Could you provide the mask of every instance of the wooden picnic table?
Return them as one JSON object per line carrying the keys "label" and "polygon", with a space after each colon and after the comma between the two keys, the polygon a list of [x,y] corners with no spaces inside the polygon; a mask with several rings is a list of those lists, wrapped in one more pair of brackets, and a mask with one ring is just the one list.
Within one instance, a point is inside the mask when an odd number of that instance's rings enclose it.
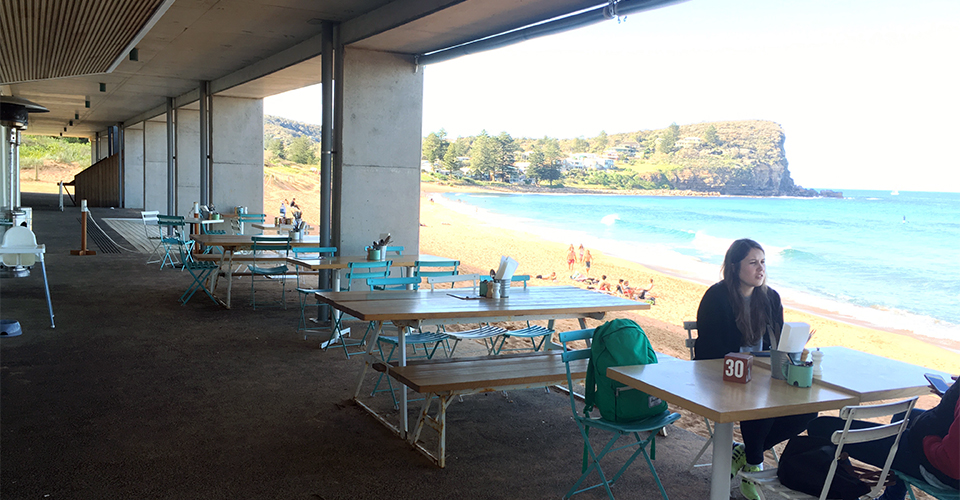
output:
{"label": "wooden picnic table", "polygon": [[[468,289],[439,289],[431,291],[376,291],[322,292],[317,294],[320,301],[361,320],[374,322],[373,335],[368,341],[354,396],[357,403],[386,424],[386,420],[359,400],[359,395],[367,370],[375,363],[380,361],[373,353],[384,322],[393,322],[399,329],[399,366],[407,366],[405,337],[407,328],[419,329],[424,326],[457,323],[548,320],[551,330],[556,319],[578,319],[582,328],[586,328],[585,317],[602,320],[607,312],[650,309],[649,304],[570,286],[554,287],[547,286],[512,289],[508,299],[477,299],[465,300],[454,296],[475,295],[476,291]],[[395,431],[405,438],[408,429],[406,385],[400,398],[400,422]]]}
{"label": "wooden picnic table", "polygon": [[[220,270],[211,276],[211,293],[215,292],[220,272],[226,273],[227,278],[227,295],[226,300],[221,302],[228,310],[231,306],[233,264],[236,252],[251,249],[253,245],[253,235],[207,234],[193,234],[190,238],[205,246],[218,246],[222,248],[223,252],[218,259]],[[320,246],[320,236],[306,236],[300,240],[290,242],[292,247],[301,247]],[[263,235],[262,238],[271,238],[284,239],[284,236],[272,235]],[[201,255],[193,258],[202,258],[206,257]],[[283,256],[282,260],[287,259]]]}
{"label": "wooden picnic table", "polygon": [[[607,376],[611,378],[715,421],[710,500],[728,500],[730,487],[730,469],[734,422],[830,410],[880,399],[910,397],[930,393],[921,372],[935,371],[881,357],[843,348],[831,349],[824,357],[822,379],[815,379],[811,388],[800,388],[786,384],[783,380],[772,378],[768,360],[755,356],[751,381],[746,384],[724,381],[722,377],[723,359],[692,361],[608,368]],[[835,358],[828,362],[828,356]]]}

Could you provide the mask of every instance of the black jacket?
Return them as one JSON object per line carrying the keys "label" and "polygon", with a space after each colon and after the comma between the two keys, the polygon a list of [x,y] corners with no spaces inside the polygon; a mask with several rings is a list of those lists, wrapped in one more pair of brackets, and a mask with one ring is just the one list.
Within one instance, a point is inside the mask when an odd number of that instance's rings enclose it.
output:
{"label": "black jacket", "polygon": [[[718,282],[709,288],[702,298],[697,315],[697,323],[698,335],[695,345],[695,360],[721,358],[732,352],[740,352],[742,335],[736,323],[736,316],[733,310],[726,285],[722,282]],[[780,332],[784,323],[783,316],[783,307],[778,293],[772,289],[768,288],[768,297],[771,309],[768,313],[773,331]],[[765,331],[762,344],[765,349],[769,348],[770,340]]]}

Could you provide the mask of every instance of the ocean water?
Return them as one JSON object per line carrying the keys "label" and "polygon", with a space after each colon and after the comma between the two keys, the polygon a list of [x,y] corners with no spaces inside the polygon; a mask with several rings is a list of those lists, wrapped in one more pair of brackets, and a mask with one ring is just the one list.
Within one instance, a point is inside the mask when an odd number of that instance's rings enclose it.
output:
{"label": "ocean water", "polygon": [[552,241],[580,244],[663,271],[705,283],[718,282],[722,257],[731,242],[747,236],[765,247],[768,270],[768,283],[790,302],[828,311],[841,319],[864,321],[879,327],[903,329],[925,336],[960,341],[960,193],[844,191],[844,198],[663,197],[607,195],[488,194],[449,193],[434,199],[452,208],[481,215],[491,223],[530,232]]}

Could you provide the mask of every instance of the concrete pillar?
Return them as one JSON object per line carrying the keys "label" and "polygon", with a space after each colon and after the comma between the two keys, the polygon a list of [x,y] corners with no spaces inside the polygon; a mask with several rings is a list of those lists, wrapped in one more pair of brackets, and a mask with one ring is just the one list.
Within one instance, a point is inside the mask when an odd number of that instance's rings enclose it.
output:
{"label": "concrete pillar", "polygon": [[144,137],[143,122],[129,127],[125,127],[123,136],[124,142],[124,158],[123,181],[124,191],[123,196],[126,208],[144,208]]}
{"label": "concrete pillar", "polygon": [[144,210],[157,210],[163,213],[167,213],[167,135],[165,115],[160,115],[161,121],[148,121],[144,123],[144,131],[143,135],[144,141],[143,149],[144,165],[142,186],[144,191],[143,198]]}
{"label": "concrete pillar", "polygon": [[[251,99],[214,96],[211,108],[212,118],[212,185],[213,197],[211,201],[221,213],[226,213],[238,206],[247,206],[249,213],[264,213],[263,201],[264,195],[263,181],[264,177],[263,144],[263,106],[262,99]],[[191,153],[196,159],[200,153]]]}
{"label": "concrete pillar", "polygon": [[177,215],[186,215],[193,209],[193,202],[200,202],[200,158],[199,111],[182,108],[178,110],[175,126],[176,140],[176,163]]}
{"label": "concrete pillar", "polygon": [[342,140],[335,164],[341,170],[340,205],[334,209],[335,225],[339,226],[340,240],[334,243],[344,255],[359,255],[367,245],[382,233],[391,233],[394,244],[405,246],[405,253],[416,253],[419,247],[419,202],[423,80],[423,71],[415,72],[412,58],[398,54],[346,48],[344,52],[342,122],[334,127],[340,127]]}

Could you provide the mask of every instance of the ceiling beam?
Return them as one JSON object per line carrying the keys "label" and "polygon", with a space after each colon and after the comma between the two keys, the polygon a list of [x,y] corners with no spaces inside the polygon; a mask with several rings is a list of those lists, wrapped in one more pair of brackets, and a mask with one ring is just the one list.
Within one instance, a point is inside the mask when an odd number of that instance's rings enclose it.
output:
{"label": "ceiling beam", "polygon": [[347,45],[404,25],[461,3],[466,0],[399,0],[387,4],[380,8],[347,21],[340,25],[341,43]]}

